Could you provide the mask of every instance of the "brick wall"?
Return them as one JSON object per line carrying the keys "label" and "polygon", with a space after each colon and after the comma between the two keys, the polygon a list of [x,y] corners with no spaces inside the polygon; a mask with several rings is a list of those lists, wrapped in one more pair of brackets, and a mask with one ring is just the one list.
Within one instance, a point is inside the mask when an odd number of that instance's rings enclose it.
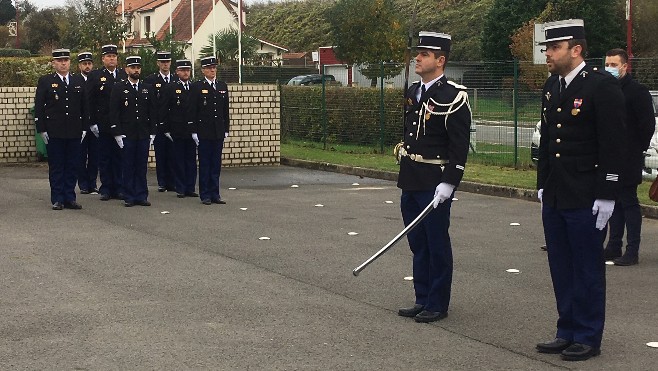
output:
{"label": "brick wall", "polygon": [[[275,85],[229,85],[231,103],[230,110],[231,123],[229,138],[225,141],[222,166],[249,166],[279,164],[280,159],[280,94]],[[34,121],[29,109],[34,105],[35,87],[0,87],[0,163],[36,162],[37,158]],[[150,151],[150,165],[154,166],[154,152]]]}

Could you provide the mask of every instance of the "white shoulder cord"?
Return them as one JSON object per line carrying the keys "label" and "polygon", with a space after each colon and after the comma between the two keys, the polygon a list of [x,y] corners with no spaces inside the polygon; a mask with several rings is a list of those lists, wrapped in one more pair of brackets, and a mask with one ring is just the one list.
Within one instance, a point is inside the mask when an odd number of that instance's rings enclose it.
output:
{"label": "white shoulder cord", "polygon": [[[468,108],[470,116],[472,121],[472,112],[469,101],[467,92],[463,90],[460,90],[452,103],[439,103],[430,98],[430,100],[434,105],[436,107],[448,107],[447,111],[443,112],[438,112],[435,110],[430,110],[428,107],[430,102],[424,103],[423,101],[419,116],[420,120],[422,120],[423,136],[425,133],[426,115],[433,115],[446,116],[445,121],[446,129],[447,131],[447,126],[448,116],[453,113],[457,112],[465,103]],[[416,139],[418,139],[421,125],[419,123],[417,130]],[[459,104],[456,108],[452,108],[457,104]]]}

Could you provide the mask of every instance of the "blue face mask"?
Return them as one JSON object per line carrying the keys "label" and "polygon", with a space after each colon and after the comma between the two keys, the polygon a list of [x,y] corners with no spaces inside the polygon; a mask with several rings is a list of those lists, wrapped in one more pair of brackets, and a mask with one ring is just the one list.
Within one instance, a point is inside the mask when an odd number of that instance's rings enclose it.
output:
{"label": "blue face mask", "polygon": [[618,78],[619,78],[619,70],[618,68],[610,67],[605,67],[605,71],[609,72],[613,77]]}

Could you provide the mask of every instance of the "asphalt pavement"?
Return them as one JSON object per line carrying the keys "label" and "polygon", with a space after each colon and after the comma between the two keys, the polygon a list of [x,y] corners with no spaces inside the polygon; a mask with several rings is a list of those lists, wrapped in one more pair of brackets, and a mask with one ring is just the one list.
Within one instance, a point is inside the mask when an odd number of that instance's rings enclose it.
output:
{"label": "asphalt pavement", "polygon": [[78,195],[83,210],[50,211],[47,166],[0,166],[0,370],[63,370],[173,370],[196,369],[223,370],[539,370],[567,369],[598,370],[656,370],[658,350],[645,344],[658,341],[658,249],[658,220],[644,220],[640,264],[632,267],[607,266],[607,319],[601,356],[585,362],[564,362],[558,356],[535,353],[534,344],[554,337],[556,312],[545,251],[538,203],[458,191],[452,210],[451,229],[455,265],[452,300],[448,318],[426,325],[396,315],[398,307],[412,304],[411,254],[404,240],[354,278],[352,270],[378,250],[403,228],[399,208],[400,192],[392,181],[282,166],[222,169],[222,196],[228,204],[203,206],[197,198],[177,199],[174,192],[156,193],[155,173],[149,173],[151,207],[124,208],[119,200],[101,202],[96,195]]}

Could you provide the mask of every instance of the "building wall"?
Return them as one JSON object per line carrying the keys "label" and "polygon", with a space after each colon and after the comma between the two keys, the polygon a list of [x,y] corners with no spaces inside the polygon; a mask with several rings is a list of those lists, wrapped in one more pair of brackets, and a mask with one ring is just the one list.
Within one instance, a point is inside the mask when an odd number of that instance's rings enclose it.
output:
{"label": "building wall", "polygon": [[[197,31],[194,36],[194,55],[193,57],[191,47],[185,50],[186,58],[193,60],[201,58],[202,56],[200,51],[204,46],[209,45],[209,37],[214,33],[229,29],[237,30],[238,26],[237,21],[221,2],[215,4],[215,21],[213,24],[213,18],[212,11],[210,11],[207,17],[197,29]],[[187,42],[191,45],[192,40],[191,39]]]}
{"label": "building wall", "polygon": [[[275,85],[229,85],[230,103],[230,129],[229,138],[225,141],[222,166],[249,166],[278,164],[280,160],[280,94]],[[37,162],[37,157],[34,120],[30,110],[34,105],[35,87],[0,87],[0,163]],[[154,152],[150,151],[150,166],[154,166]]]}

